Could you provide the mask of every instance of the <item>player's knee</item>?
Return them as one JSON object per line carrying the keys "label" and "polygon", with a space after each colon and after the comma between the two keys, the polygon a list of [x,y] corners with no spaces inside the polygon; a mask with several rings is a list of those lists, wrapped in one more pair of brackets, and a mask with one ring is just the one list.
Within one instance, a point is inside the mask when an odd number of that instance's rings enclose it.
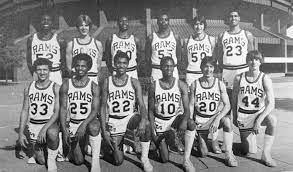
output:
{"label": "player's knee", "polygon": [[95,136],[99,134],[100,130],[100,124],[98,120],[94,120],[94,121],[88,124],[88,129],[89,135]]}
{"label": "player's knee", "polygon": [[269,115],[265,118],[265,122],[267,126],[268,127],[275,128],[277,125],[277,117],[273,115]]}
{"label": "player's knee", "polygon": [[59,130],[55,128],[49,128],[47,131],[47,138],[52,141],[54,141],[58,139],[59,135]]}
{"label": "player's knee", "polygon": [[231,132],[232,131],[232,127],[230,118],[226,117],[223,117],[221,120],[223,128],[223,131],[227,132]]}
{"label": "player's knee", "polygon": [[73,163],[78,166],[83,164],[84,162],[84,158],[79,156],[74,156]]}
{"label": "player's knee", "polygon": [[151,127],[149,121],[148,124],[146,126],[144,135],[140,136],[140,141],[145,142],[147,142],[151,140],[151,134],[152,136],[151,131]]}
{"label": "player's knee", "polygon": [[195,131],[196,126],[195,122],[193,121],[195,120],[189,119],[188,118],[187,125],[187,130],[193,131],[194,129]]}
{"label": "player's knee", "polygon": [[37,163],[41,165],[45,165],[46,162],[44,157],[42,156],[36,156],[35,158]]}
{"label": "player's knee", "polygon": [[117,166],[123,165],[122,164],[124,160],[124,157],[123,152],[118,152],[120,153],[115,153],[114,155],[114,159],[113,164]]}

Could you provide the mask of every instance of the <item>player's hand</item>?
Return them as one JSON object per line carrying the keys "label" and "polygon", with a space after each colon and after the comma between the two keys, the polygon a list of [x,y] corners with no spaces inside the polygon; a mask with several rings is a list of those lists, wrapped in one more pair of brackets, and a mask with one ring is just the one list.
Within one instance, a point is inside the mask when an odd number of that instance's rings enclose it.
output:
{"label": "player's hand", "polygon": [[259,134],[259,130],[261,123],[262,122],[260,122],[257,120],[256,120],[254,125],[253,130],[255,134]]}
{"label": "player's hand", "polygon": [[105,132],[103,136],[103,138],[108,146],[110,147],[113,152],[114,150],[114,148],[111,141],[112,140],[110,134],[110,132],[106,131]]}
{"label": "player's hand", "polygon": [[84,137],[86,129],[86,126],[83,122],[78,128],[76,133],[75,136],[76,140],[78,141],[82,139]]}
{"label": "player's hand", "polygon": [[147,121],[146,119],[142,118],[139,124],[138,129],[136,134],[137,136],[141,136],[145,134],[146,127]]}
{"label": "player's hand", "polygon": [[46,143],[46,134],[47,130],[43,128],[42,128],[39,133],[37,139],[37,143],[43,144]]}
{"label": "player's hand", "polygon": [[22,134],[20,134],[18,139],[17,142],[19,145],[25,148],[27,148],[28,142],[26,136]]}
{"label": "player's hand", "polygon": [[219,126],[220,120],[217,118],[215,118],[211,124],[209,130],[212,134],[213,133],[217,131]]}

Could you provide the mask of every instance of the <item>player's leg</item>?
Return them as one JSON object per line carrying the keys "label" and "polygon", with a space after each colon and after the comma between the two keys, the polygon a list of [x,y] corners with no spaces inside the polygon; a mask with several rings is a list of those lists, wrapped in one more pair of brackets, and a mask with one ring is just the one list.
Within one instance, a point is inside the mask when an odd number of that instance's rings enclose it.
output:
{"label": "player's leg", "polygon": [[87,127],[87,132],[89,135],[89,143],[91,147],[92,153],[92,163],[91,172],[99,172],[101,171],[99,158],[101,145],[101,139],[100,128],[100,124],[98,120],[96,119],[95,119],[89,123]]}
{"label": "player's leg", "polygon": [[194,140],[196,132],[195,127],[196,129],[196,125],[193,119],[188,119],[187,124],[187,130],[185,131],[184,142],[185,140],[184,155],[183,165],[184,169],[188,172],[195,172],[195,169],[191,161],[190,160],[190,156],[193,145]]}
{"label": "player's leg", "polygon": [[275,167],[277,166],[276,162],[272,159],[271,154],[271,150],[274,140],[276,129],[277,123],[277,119],[275,115],[269,114],[264,120],[262,123],[262,125],[266,126],[265,134],[264,139],[264,144],[262,156],[261,158],[265,165],[269,166],[270,167]]}
{"label": "player's leg", "polygon": [[124,139],[124,135],[121,135],[117,136],[113,136],[112,139],[112,144],[114,149],[112,155],[113,164],[117,166],[119,166],[123,163],[124,159],[123,143]]}
{"label": "player's leg", "polygon": [[225,147],[225,151],[227,163],[227,165],[233,167],[238,166],[238,163],[234,155],[232,150],[233,140],[233,131],[231,119],[228,117],[226,116],[222,118],[220,122],[220,128],[223,128],[223,139]]}
{"label": "player's leg", "polygon": [[57,157],[59,142],[59,127],[57,123],[54,123],[53,125],[49,127],[46,134],[47,134],[47,149],[48,155],[47,160],[48,172],[57,172],[56,157]]}
{"label": "player's leg", "polygon": [[86,138],[85,140],[86,135],[83,139],[79,140],[78,141],[76,137],[74,137],[76,132],[82,121],[80,123],[76,124],[75,124],[71,122],[68,124],[70,125],[69,128],[71,138],[70,153],[69,160],[76,165],[82,165],[84,162],[85,150],[84,152],[85,144]]}
{"label": "player's leg", "polygon": [[185,153],[184,152],[184,146],[182,142],[182,137],[184,137],[185,136],[180,136],[178,133],[178,129],[183,120],[185,116],[183,115],[178,115],[172,123],[171,126],[171,133],[173,137],[171,137],[172,140],[171,141],[172,145],[168,148],[170,148],[170,151],[181,154]]}
{"label": "player's leg", "polygon": [[[45,163],[44,148],[45,150],[46,146],[45,144],[41,144],[37,143],[37,138],[40,131],[44,125],[45,124],[34,124],[30,122],[28,126],[29,131],[30,135],[30,141],[32,146],[33,156],[35,160],[38,164],[44,165]],[[33,158],[32,159],[33,161]]]}
{"label": "player's leg", "polygon": [[247,130],[243,129],[238,130],[240,131],[241,145],[241,152],[244,156],[248,156],[252,154],[256,154],[257,152],[257,151],[256,134],[250,129]]}

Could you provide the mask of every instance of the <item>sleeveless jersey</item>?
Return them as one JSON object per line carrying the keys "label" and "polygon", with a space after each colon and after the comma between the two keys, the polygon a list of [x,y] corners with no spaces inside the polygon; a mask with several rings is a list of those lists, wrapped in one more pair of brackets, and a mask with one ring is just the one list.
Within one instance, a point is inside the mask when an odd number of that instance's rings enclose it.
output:
{"label": "sleeveless jersey", "polygon": [[187,47],[188,65],[187,70],[190,71],[195,72],[202,73],[200,67],[201,61],[204,57],[208,56],[212,56],[212,46],[210,40],[210,36],[206,34],[204,38],[201,40],[195,40],[191,35],[188,41]]}
{"label": "sleeveless jersey", "polygon": [[85,86],[82,87],[74,85],[72,79],[68,79],[68,104],[70,116],[71,120],[75,120],[80,121],[86,119],[91,112],[93,98],[92,87],[93,81],[89,79],[88,80]]}
{"label": "sleeveless jersey", "polygon": [[252,114],[257,112],[265,107],[265,99],[266,97],[263,85],[263,79],[265,75],[262,71],[256,80],[252,82],[248,81],[246,77],[246,73],[243,73],[239,76],[241,76],[239,86],[240,86],[239,90],[238,99],[238,111],[246,114]]}
{"label": "sleeveless jersey", "polygon": [[168,89],[162,88],[160,84],[160,80],[156,80],[155,83],[155,116],[159,118],[165,119],[169,119],[174,116],[178,115],[178,113],[181,109],[180,110],[181,100],[181,93],[179,87],[179,80],[176,78],[172,87]]}
{"label": "sleeveless jersey", "polygon": [[196,87],[194,95],[196,101],[195,104],[195,108],[198,113],[196,115],[200,116],[201,117],[210,117],[216,114],[217,112],[218,107],[221,100],[220,85],[219,79],[218,78],[214,78],[214,81],[212,86],[210,87],[203,87],[200,82],[199,79],[195,81],[195,87]]}
{"label": "sleeveless jersey", "polygon": [[160,62],[163,57],[167,56],[171,56],[174,60],[175,64],[177,64],[176,49],[176,40],[172,31],[170,31],[170,35],[168,37],[164,38],[159,38],[157,34],[154,32],[153,34],[153,38],[151,46],[152,46],[152,58],[151,56],[152,65],[160,65]]}
{"label": "sleeveless jersey", "polygon": [[125,39],[124,38],[120,38],[115,34],[113,34],[111,46],[111,53],[113,58],[112,61],[112,65],[114,68],[114,57],[116,54],[118,50],[119,50],[126,53],[130,59],[128,67],[128,69],[133,68],[135,68],[137,65],[136,59],[137,57],[137,53],[135,40],[133,35],[130,35],[130,37]]}
{"label": "sleeveless jersey", "polygon": [[222,38],[223,52],[223,68],[225,69],[232,70],[241,69],[247,67],[248,67],[246,63],[246,56],[248,52],[248,39],[244,29],[240,31],[241,32],[235,34],[231,34],[226,31],[224,33]]}
{"label": "sleeveless jersey", "polygon": [[49,82],[51,82],[47,88],[38,88],[36,85],[36,81],[34,81],[30,84],[28,97],[29,99],[29,112],[30,122],[34,124],[44,124],[50,119],[54,112],[55,98],[55,90],[54,92],[55,83],[51,81]]}
{"label": "sleeveless jersey", "polygon": [[40,40],[37,35],[37,33],[36,32],[33,36],[31,48],[32,61],[32,65],[36,59],[40,58],[44,58],[49,59],[52,63],[52,67],[51,71],[58,71],[60,70],[61,58],[60,50],[60,46],[57,40],[57,34],[53,34],[52,38],[49,40],[43,41],[45,40]]}
{"label": "sleeveless jersey", "polygon": [[89,55],[92,59],[92,66],[90,70],[88,71],[88,75],[89,77],[93,77],[97,76],[98,72],[97,67],[97,60],[99,57],[99,51],[100,51],[97,47],[95,39],[93,38],[92,37],[89,43],[83,44],[78,41],[78,38],[73,38],[72,56],[74,57],[76,55],[81,53],[85,53]]}
{"label": "sleeveless jersey", "polygon": [[134,110],[136,96],[135,98],[135,91],[131,82],[131,77],[128,76],[127,80],[124,85],[119,86],[114,83],[113,78],[111,75],[108,79],[108,98],[107,102],[109,113],[109,117],[120,119],[129,115],[133,114]]}

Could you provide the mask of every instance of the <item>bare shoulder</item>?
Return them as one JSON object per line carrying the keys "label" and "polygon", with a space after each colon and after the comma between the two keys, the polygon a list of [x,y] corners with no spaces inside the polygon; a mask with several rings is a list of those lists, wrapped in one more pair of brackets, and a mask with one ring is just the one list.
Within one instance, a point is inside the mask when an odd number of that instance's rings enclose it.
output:
{"label": "bare shoulder", "polygon": [[266,85],[272,85],[272,81],[270,77],[266,74],[264,74],[263,83]]}
{"label": "bare shoulder", "polygon": [[134,78],[131,77],[131,81],[133,85],[134,86],[136,87],[140,86],[140,83],[138,79]]}
{"label": "bare shoulder", "polygon": [[250,31],[246,30],[245,29],[245,34],[246,34],[248,38],[253,38],[253,35]]}

